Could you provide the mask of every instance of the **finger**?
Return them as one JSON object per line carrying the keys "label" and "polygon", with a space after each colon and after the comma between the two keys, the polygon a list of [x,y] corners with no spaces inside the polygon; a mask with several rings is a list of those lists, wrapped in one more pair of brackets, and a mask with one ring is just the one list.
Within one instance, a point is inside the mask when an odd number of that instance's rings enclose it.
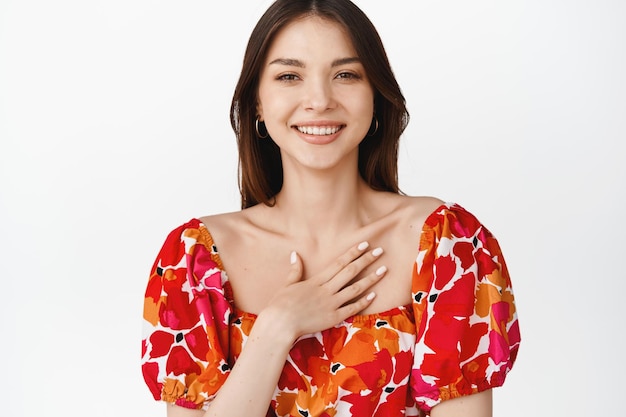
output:
{"label": "finger", "polygon": [[299,255],[296,251],[292,251],[290,255],[290,261],[291,267],[287,279],[287,285],[300,281],[302,277],[303,270],[303,266],[302,261]]}
{"label": "finger", "polygon": [[338,322],[342,321],[349,317],[356,315],[366,308],[367,306],[371,304],[377,294],[374,292],[369,292],[368,294],[361,297],[355,301],[351,303],[345,305],[341,307],[337,310],[337,314]]}
{"label": "finger", "polygon": [[369,244],[366,240],[356,245],[350,248],[350,249],[340,256],[328,267],[318,275],[324,283],[326,282],[336,275],[354,261],[363,255],[369,246]]}
{"label": "finger", "polygon": [[343,288],[336,294],[337,302],[343,305],[361,296],[365,293],[384,276],[388,269],[384,266],[381,266],[374,272]]}
{"label": "finger", "polygon": [[362,256],[354,260],[340,271],[333,277],[324,284],[334,293],[339,291],[344,287],[369,265],[373,263],[383,253],[383,249],[379,247],[362,255]]}

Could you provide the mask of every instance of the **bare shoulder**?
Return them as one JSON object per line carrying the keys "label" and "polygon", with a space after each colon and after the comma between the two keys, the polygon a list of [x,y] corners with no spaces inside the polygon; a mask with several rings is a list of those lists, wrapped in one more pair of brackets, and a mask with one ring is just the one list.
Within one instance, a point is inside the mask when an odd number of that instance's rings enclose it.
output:
{"label": "bare shoulder", "polygon": [[421,227],[426,219],[438,208],[446,202],[438,198],[429,196],[408,196],[400,195],[398,198],[397,212],[403,220],[410,223],[412,227]]}
{"label": "bare shoulder", "polygon": [[242,219],[243,213],[242,211],[235,211],[233,212],[229,212],[210,215],[199,217],[199,220],[211,231],[224,229],[240,223]]}
{"label": "bare shoulder", "polygon": [[445,203],[444,201],[438,198],[430,196],[400,196],[406,205],[412,208],[418,212],[430,214],[439,207]]}
{"label": "bare shoulder", "polygon": [[213,238],[214,242],[220,242],[222,247],[227,242],[233,245],[237,245],[245,237],[251,237],[259,233],[259,228],[255,220],[258,216],[256,207],[252,207],[244,210],[222,213],[200,217],[199,219],[205,226]]}

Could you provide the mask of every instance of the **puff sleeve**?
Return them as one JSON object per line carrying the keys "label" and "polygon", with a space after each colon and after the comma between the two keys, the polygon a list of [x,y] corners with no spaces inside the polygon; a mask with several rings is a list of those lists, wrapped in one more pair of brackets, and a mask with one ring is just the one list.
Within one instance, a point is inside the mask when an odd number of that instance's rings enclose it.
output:
{"label": "puff sleeve", "polygon": [[510,278],[498,243],[489,231],[469,212],[456,204],[445,204],[428,217],[422,231],[420,249],[414,271],[412,288],[413,306],[417,328],[417,336],[410,389],[418,407],[426,411],[445,400],[482,391],[502,385],[516,358],[520,341],[520,335]]}
{"label": "puff sleeve", "polygon": [[143,318],[142,363],[143,377],[154,398],[192,409],[207,408],[226,378],[230,370],[227,360],[228,348],[228,321],[231,311],[231,305],[224,290],[225,275],[215,247],[207,230],[199,220],[192,220],[170,232],[153,265],[145,294]]}

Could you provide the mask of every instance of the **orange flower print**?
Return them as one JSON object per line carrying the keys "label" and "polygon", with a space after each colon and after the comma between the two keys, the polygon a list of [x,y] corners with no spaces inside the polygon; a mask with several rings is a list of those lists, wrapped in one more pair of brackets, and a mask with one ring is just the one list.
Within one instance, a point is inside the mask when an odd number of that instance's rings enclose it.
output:
{"label": "orange flower print", "polygon": [[[521,339],[511,281],[498,242],[476,218],[458,205],[444,204],[428,216],[422,229],[411,278],[411,304],[379,313],[351,317],[333,327],[301,338],[294,343],[289,353],[267,412],[267,417],[329,417],[346,416],[400,417],[428,411],[443,401],[502,385],[516,359]],[[226,380],[243,349],[256,319],[255,315],[235,309],[231,286],[213,239],[201,221],[193,219],[170,233],[153,266],[146,288],[144,308],[145,337],[142,341],[142,370],[146,383],[154,397],[188,408],[207,409]]]}

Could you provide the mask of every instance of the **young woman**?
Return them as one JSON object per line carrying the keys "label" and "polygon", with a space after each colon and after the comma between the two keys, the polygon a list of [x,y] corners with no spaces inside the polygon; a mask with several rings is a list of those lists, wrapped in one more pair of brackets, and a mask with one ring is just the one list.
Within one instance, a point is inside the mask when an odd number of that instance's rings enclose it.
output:
{"label": "young woman", "polygon": [[408,120],[404,99],[392,73],[378,34],[366,16],[348,0],[279,0],[268,9],[252,32],[231,109],[231,120],[239,144],[242,211],[193,219],[170,232],[155,262],[146,292],[144,314],[146,330],[143,346],[143,375],[154,397],[168,402],[167,415],[174,416],[402,416],[429,413],[433,416],[491,416],[491,388],[501,385],[514,362],[520,339],[510,280],[497,242],[476,218],[459,206],[428,197],[411,197],[400,194],[397,182],[397,152],[399,138]]}

